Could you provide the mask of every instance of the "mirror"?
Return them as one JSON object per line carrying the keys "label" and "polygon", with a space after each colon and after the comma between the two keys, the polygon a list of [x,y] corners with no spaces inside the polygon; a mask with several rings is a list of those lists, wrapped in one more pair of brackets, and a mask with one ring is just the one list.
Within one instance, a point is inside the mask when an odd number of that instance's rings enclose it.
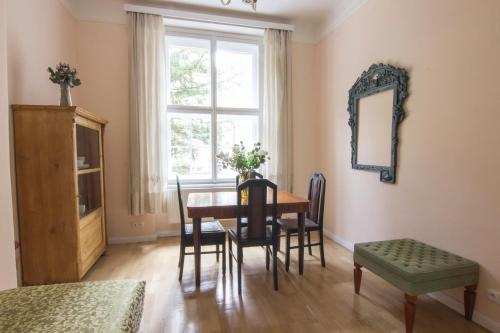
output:
{"label": "mirror", "polygon": [[362,98],[358,100],[358,145],[357,160],[359,164],[386,165],[390,165],[391,161],[390,155],[391,151],[392,106],[393,102],[394,90],[392,89],[380,93]]}
{"label": "mirror", "polygon": [[380,181],[390,183],[395,183],[396,177],[398,134],[398,127],[405,116],[403,105],[407,95],[407,72],[403,69],[394,67],[390,65],[378,64],[370,67],[368,71],[363,72],[349,92],[349,102],[348,111],[350,115],[349,120],[349,125],[352,131],[351,144],[352,151],[351,162],[353,169],[373,171],[380,172]]}

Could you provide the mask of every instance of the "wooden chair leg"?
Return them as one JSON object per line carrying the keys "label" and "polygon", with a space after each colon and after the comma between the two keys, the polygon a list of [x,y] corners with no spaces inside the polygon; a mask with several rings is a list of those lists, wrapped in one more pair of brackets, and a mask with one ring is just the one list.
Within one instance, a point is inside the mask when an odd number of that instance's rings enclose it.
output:
{"label": "wooden chair leg", "polygon": [[179,281],[182,281],[183,271],[184,264],[185,250],[185,246],[181,245],[180,255],[179,264]]}
{"label": "wooden chair leg", "polygon": [[361,271],[362,266],[356,263],[354,263],[355,268],[354,271],[354,285],[355,293],[359,295],[361,283],[362,275],[362,269]]}
{"label": "wooden chair leg", "polygon": [[219,262],[219,246],[217,243],[216,248],[216,261]]}
{"label": "wooden chair leg", "polygon": [[416,306],[417,296],[411,296],[407,294],[405,294],[405,319],[406,333],[412,333],[413,331],[414,324],[416,311]]}
{"label": "wooden chair leg", "polygon": [[273,244],[273,249],[272,247],[273,253],[273,280],[274,290],[277,291],[278,289],[278,270],[277,265],[278,259],[277,255],[278,253],[278,249],[277,244]]}
{"label": "wooden chair leg", "polygon": [[321,229],[319,232],[320,250],[321,263],[322,267],[325,267],[325,263],[324,248],[324,241],[323,232]]}
{"label": "wooden chair leg", "polygon": [[286,249],[285,262],[285,266],[286,272],[289,272],[290,260],[290,240],[291,236],[287,231],[286,236]]}
{"label": "wooden chair leg", "polygon": [[223,276],[225,276],[226,270],[226,242],[224,239],[224,243],[222,245],[222,266]]}
{"label": "wooden chair leg", "polygon": [[238,256],[237,254],[238,262],[238,293],[240,296],[242,292],[241,279],[241,273],[242,255],[242,248],[239,244],[238,246]]}
{"label": "wooden chair leg", "polygon": [[307,231],[308,247],[309,255],[312,255],[311,237],[311,235],[310,231]]}
{"label": "wooden chair leg", "polygon": [[266,254],[266,270],[268,270],[269,272],[270,260],[270,248],[268,244],[265,248]]}
{"label": "wooden chair leg", "polygon": [[232,275],[233,262],[232,241],[230,237],[228,237],[228,252],[229,266],[229,270],[231,277]]}
{"label": "wooden chair leg", "polygon": [[472,319],[475,305],[476,295],[476,290],[477,286],[475,285],[471,285],[473,286],[466,286],[464,292],[464,305],[465,319],[471,321]]}
{"label": "wooden chair leg", "polygon": [[179,246],[180,250],[179,255],[178,267],[180,268],[181,263],[181,259],[183,252],[183,244],[181,240],[180,247]]}

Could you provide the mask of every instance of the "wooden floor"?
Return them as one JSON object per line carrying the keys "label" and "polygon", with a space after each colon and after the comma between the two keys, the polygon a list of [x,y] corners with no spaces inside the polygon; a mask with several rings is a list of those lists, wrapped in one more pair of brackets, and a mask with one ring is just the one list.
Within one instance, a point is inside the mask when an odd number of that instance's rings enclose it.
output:
{"label": "wooden floor", "polygon": [[[183,281],[179,284],[177,265],[179,249],[179,238],[169,238],[150,243],[119,245],[112,245],[87,276],[85,280],[100,280],[133,278],[147,280],[145,305],[142,329],[144,333],[165,332],[307,332],[404,332],[403,296],[400,291],[369,272],[364,271],[360,297],[354,294],[352,278],[352,254],[328,239],[326,245],[326,268],[322,268],[318,258],[319,248],[313,248],[313,256],[305,255],[305,271],[302,277],[298,275],[297,254],[293,252],[289,274],[284,271],[284,256],[280,252],[279,275],[279,291],[275,292],[272,287],[272,273],[265,270],[265,252],[262,248],[245,249],[243,272],[243,295],[238,297],[236,275],[223,277],[214,255],[202,255],[201,287],[199,291],[195,289],[193,256],[187,256]],[[415,332],[451,332],[455,333],[476,332],[487,332],[475,324],[467,321],[457,313],[429,297],[423,296],[418,300]]]}

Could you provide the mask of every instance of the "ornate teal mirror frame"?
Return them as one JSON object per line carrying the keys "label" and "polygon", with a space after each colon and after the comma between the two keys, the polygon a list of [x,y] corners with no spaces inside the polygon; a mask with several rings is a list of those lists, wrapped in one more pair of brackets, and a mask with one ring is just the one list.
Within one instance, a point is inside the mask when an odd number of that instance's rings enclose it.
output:
{"label": "ornate teal mirror frame", "polygon": [[[349,103],[348,107],[349,117],[349,125],[352,131],[351,142],[351,164],[353,169],[373,171],[380,172],[380,181],[394,184],[396,180],[397,157],[398,147],[398,129],[400,124],[405,118],[404,102],[408,95],[407,87],[408,83],[408,75],[406,70],[385,64],[374,64],[358,78],[354,85],[349,91]],[[392,113],[391,153],[389,166],[358,164],[358,158],[359,102],[361,98],[384,92],[389,90],[394,90]]]}

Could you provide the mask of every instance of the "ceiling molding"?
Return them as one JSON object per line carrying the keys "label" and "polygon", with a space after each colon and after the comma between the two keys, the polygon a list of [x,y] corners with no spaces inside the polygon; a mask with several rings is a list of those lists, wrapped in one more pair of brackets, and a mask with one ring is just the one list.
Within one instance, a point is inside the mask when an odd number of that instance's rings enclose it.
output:
{"label": "ceiling molding", "polygon": [[357,10],[369,1],[367,0],[344,0],[337,6],[333,9],[333,13],[320,27],[317,34],[316,43],[318,43],[337,28],[353,14]]}
{"label": "ceiling molding", "polygon": [[75,19],[80,19],[79,15],[79,11],[74,1],[68,0],[59,0],[59,1],[68,11]]}

